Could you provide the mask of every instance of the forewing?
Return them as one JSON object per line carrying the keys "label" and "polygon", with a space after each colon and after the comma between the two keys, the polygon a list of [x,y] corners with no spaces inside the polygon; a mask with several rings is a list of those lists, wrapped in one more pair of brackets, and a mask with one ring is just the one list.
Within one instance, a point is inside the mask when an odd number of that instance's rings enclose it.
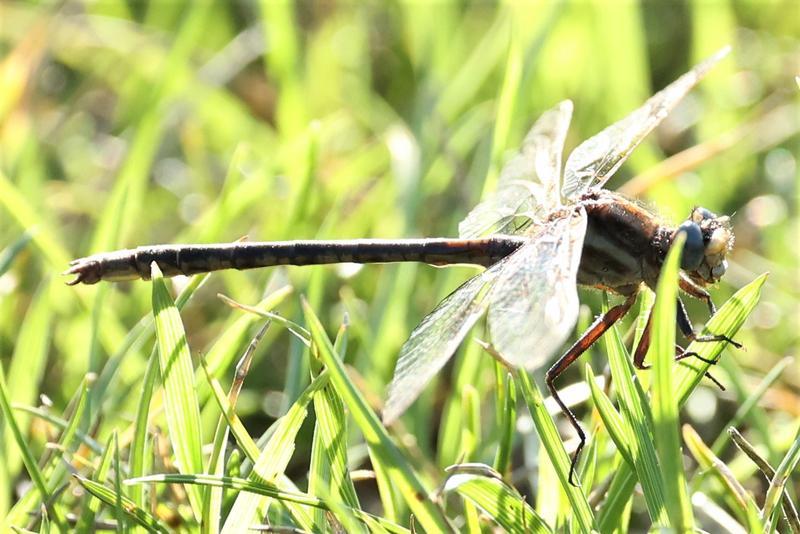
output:
{"label": "forewing", "polygon": [[515,234],[525,225],[520,223],[519,218],[533,218],[543,209],[549,210],[558,204],[562,151],[572,112],[572,102],[567,100],[545,112],[533,126],[526,136],[519,152],[514,155],[503,168],[499,177],[497,191],[475,207],[459,225],[459,235],[463,238],[472,238],[492,233]]}
{"label": "forewing", "polygon": [[726,47],[696,66],[671,84],[648,99],[644,105],[623,119],[580,144],[570,155],[566,164],[562,194],[565,199],[574,198],[594,187],[600,187],[611,177],[643,139],[660,123],[675,106],[704,76],[715,64],[728,54],[730,48]]}
{"label": "forewing", "polygon": [[429,382],[453,354],[476,321],[482,316],[486,308],[485,298],[487,285],[494,279],[506,260],[502,260],[480,274],[467,281],[447,297],[429,314],[421,322],[413,331],[401,349],[383,412],[383,420],[386,425],[397,419],[418,396]]}
{"label": "forewing", "polygon": [[517,367],[535,368],[547,361],[569,336],[577,320],[579,306],[576,280],[586,228],[586,214],[582,208],[565,217],[559,218],[537,228],[530,241],[510,256],[498,276],[488,296],[489,304],[488,320],[491,339],[495,348],[503,359]]}

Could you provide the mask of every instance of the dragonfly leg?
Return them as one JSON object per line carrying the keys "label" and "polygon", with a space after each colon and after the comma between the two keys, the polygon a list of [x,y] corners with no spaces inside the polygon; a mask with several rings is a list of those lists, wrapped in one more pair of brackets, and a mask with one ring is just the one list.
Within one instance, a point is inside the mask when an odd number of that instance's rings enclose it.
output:
{"label": "dragonfly leg", "polygon": [[716,308],[709,293],[704,289],[693,282],[684,276],[679,277],[679,286],[681,290],[688,294],[705,302],[709,310],[710,315],[713,316],[716,312]]}
{"label": "dragonfly leg", "polygon": [[623,303],[612,308],[596,320],[592,326],[585,332],[565,354],[560,357],[546,373],[545,381],[552,396],[578,435],[580,441],[570,463],[569,482],[574,486],[579,486],[574,479],[577,462],[586,441],[586,437],[574,414],[562,400],[553,382],[615,323],[629,311],[636,299],[636,292],[628,297]]}
{"label": "dragonfly leg", "polygon": [[[693,330],[690,319],[682,301],[678,297],[677,302],[676,315],[677,323],[682,333],[689,341],[701,342],[718,342],[720,341],[729,343],[737,348],[742,348],[742,345],[727,336],[718,334],[697,336]],[[706,295],[708,294],[703,290]],[[710,296],[708,301],[710,302]]]}
{"label": "dragonfly leg", "polygon": [[[689,339],[695,341],[726,341],[731,342],[725,335],[715,339],[707,339],[715,336],[705,336],[701,339],[694,335],[689,318],[682,301],[678,297],[676,311],[676,321],[683,335]],[[633,359],[634,366],[638,369],[642,370],[651,369],[650,365],[644,363],[644,359],[649,348],[651,340],[651,333],[653,316],[652,310],[641,336],[639,343],[634,352]],[[676,350],[675,361],[679,361],[693,356],[699,360],[714,366],[718,361],[711,359],[707,359],[692,351],[686,351],[682,346],[675,344]],[[705,376],[713,382],[724,392],[725,388],[710,372],[704,372]],[[738,343],[732,342],[735,346],[740,346]]]}

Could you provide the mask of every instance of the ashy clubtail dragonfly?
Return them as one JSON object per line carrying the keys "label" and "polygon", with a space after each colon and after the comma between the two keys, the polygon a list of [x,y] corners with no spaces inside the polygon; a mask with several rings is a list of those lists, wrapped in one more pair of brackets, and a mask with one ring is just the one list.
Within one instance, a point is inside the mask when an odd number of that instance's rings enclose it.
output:
{"label": "ashy clubtail dragonfly", "polygon": [[[606,312],[548,369],[544,381],[580,438],[569,477],[586,438],[578,422],[559,395],[553,383],[602,334],[629,311],[643,285],[654,289],[667,251],[678,232],[686,233],[679,285],[684,293],[705,301],[712,315],[715,310],[706,286],[716,283],[727,270],[726,256],[735,241],[729,219],[698,206],[679,227],[666,225],[644,207],[602,187],[640,142],[651,132],[698,81],[729,51],[725,49],[706,60],[650,98],[642,107],[579,145],[567,158],[562,180],[561,168],[562,152],[573,106],[568,100],[545,112],[528,133],[519,152],[502,168],[497,191],[472,210],[459,226],[459,238],[258,242],[204,245],[158,245],[98,254],[73,261],[67,273],[77,275],[69,284],[149,278],[153,261],[166,276],[189,275],[223,269],[244,269],[280,265],[305,265],[350,262],[364,263],[423,262],[435,265],[474,264],[488,267],[447,296],[413,331],[400,352],[383,415],[387,424],[398,418],[449,359],[478,319],[488,311],[488,327],[494,352],[512,366],[535,370],[546,364],[567,339],[576,324],[579,307],[577,284],[620,295],[625,301]],[[734,342],[723,336],[696,336],[680,299],[676,322],[688,340]],[[633,357],[636,367],[643,368],[651,331],[649,321]],[[679,350],[678,358],[693,355]]]}

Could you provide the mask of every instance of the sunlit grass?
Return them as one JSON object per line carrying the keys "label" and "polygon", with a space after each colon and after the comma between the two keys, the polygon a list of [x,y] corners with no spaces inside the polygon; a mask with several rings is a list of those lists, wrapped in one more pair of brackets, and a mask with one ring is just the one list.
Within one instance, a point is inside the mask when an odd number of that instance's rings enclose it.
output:
{"label": "sunlit grass", "polygon": [[[110,1],[53,6],[5,2],[0,27],[0,361],[0,514],[3,529],[101,525],[214,532],[261,524],[317,531],[476,531],[494,526],[541,531],[624,531],[659,526],[717,531],[731,524],[788,531],[783,503],[798,499],[798,380],[797,192],[800,115],[794,78],[800,50],[796,22],[777,5],[690,2],[684,12],[652,5],[547,2],[464,6],[455,3],[331,4],[169,2],[150,5]],[[745,350],[724,349],[716,343],[689,346],[706,358],[721,358],[711,371],[728,389],[698,407],[706,363],[670,361],[670,310],[659,308],[660,352],[650,351],[654,370],[634,373],[629,359],[630,319],[591,350],[603,363],[585,358],[558,386],[588,378],[572,404],[589,437],[579,469],[581,487],[567,483],[572,430],[540,395],[541,373],[511,374],[472,339],[398,423],[387,429],[377,419],[400,345],[420,318],[475,270],[407,265],[227,272],[186,280],[66,288],[59,275],[74,256],[146,243],[450,235],[470,207],[495,186],[498,171],[536,116],[567,97],[576,103],[567,149],[630,111],[701,58],[730,42],[734,52],[695,91],[660,131],[649,137],[608,185],[614,189],[635,175],[637,192],[667,219],[680,220],[696,204],[733,216],[737,240],[728,274],[713,294],[720,311],[706,323],[707,332],[733,334]],[[768,483],[753,462],[731,446],[727,426],[739,428],[773,470]],[[270,326],[247,357],[249,371],[237,375],[237,361],[266,320]],[[611,361],[610,391],[594,380]],[[598,314],[603,304],[588,291],[582,298]],[[689,305],[698,324],[708,317],[702,305]],[[230,306],[217,293],[259,310]]]}

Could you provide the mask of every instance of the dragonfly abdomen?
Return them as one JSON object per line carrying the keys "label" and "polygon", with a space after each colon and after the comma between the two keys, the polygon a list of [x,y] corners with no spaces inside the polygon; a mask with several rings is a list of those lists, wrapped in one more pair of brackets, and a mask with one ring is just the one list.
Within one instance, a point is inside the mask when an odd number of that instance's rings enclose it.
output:
{"label": "dragonfly abdomen", "polygon": [[225,269],[236,269],[240,270],[281,265],[314,265],[351,262],[360,263],[422,262],[434,265],[443,265],[464,263],[489,266],[511,253],[525,242],[525,238],[509,236],[498,236],[482,239],[402,239],[392,240],[370,239],[344,240],[306,240],[275,242],[249,242],[203,245],[167,245],[142,247],[91,256],[74,261],[67,273],[78,275],[71,283],[93,284],[101,280],[117,281],[150,278],[150,265],[155,262],[165,276],[189,275]]}

